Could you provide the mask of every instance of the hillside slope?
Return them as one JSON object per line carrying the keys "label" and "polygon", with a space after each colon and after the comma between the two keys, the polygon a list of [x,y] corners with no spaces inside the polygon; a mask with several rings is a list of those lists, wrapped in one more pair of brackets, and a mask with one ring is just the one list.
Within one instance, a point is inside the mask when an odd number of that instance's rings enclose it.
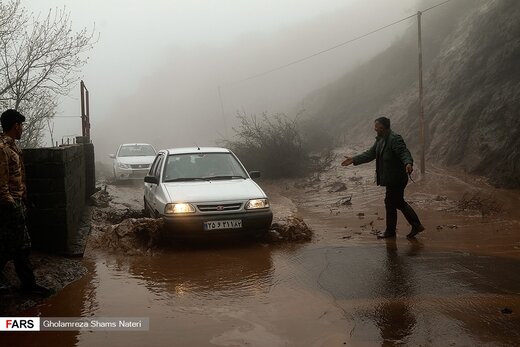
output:
{"label": "hillside slope", "polygon": [[[518,120],[520,105],[520,11],[520,2],[513,0],[464,1],[460,0],[428,12],[423,18],[425,104],[427,153],[429,159],[489,177],[494,184],[511,187],[520,187],[520,126]],[[307,116],[321,121],[337,138],[348,138],[348,142],[372,140],[372,121],[380,114],[387,114],[393,121],[393,128],[404,136],[416,157],[419,150],[417,67],[417,30],[415,22],[405,35],[387,50],[356,70],[323,89],[316,92],[305,100]]]}

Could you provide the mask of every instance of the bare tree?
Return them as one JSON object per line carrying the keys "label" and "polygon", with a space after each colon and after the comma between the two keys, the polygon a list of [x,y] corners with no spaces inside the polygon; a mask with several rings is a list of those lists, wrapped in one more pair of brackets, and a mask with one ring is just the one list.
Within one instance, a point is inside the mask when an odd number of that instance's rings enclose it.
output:
{"label": "bare tree", "polygon": [[24,147],[40,145],[46,126],[55,114],[58,95],[68,95],[73,85],[78,81],[78,71],[89,59],[83,55],[94,46],[94,30],[89,31],[85,28],[77,32],[73,31],[69,14],[65,8],[50,10],[44,18],[29,16],[24,8],[20,4],[20,0],[11,0],[5,4],[0,0],[0,104],[5,107],[9,107],[21,110],[27,118],[27,125],[21,143]]}
{"label": "bare tree", "polygon": [[234,128],[235,134],[235,139],[221,141],[225,146],[231,148],[241,159],[247,167],[257,169],[262,171],[266,177],[295,177],[305,175],[308,171],[309,157],[303,145],[303,141],[299,131],[297,118],[292,119],[284,114],[279,114],[269,115],[264,112],[260,118],[255,115],[248,116],[245,112],[238,113],[237,117],[240,121],[238,128]]}
{"label": "bare tree", "polygon": [[[30,148],[41,147],[43,139],[42,135],[46,129],[50,131],[50,123],[53,116],[54,116],[57,105],[56,98],[51,96],[49,91],[45,90],[40,90],[36,93],[33,93],[30,99],[26,100],[20,105],[19,109],[22,114],[26,115],[28,120],[24,127],[22,146],[26,148]],[[53,141],[52,135],[51,131],[51,141]]]}
{"label": "bare tree", "polygon": [[[0,52],[3,57],[7,52],[7,47],[15,36],[21,31],[22,26],[24,23],[23,18],[26,17],[25,12],[19,5],[19,1],[11,1],[4,5],[1,0],[0,1]],[[8,106],[7,100],[3,99],[2,96],[8,89],[8,85],[5,79],[7,68],[4,64],[0,64],[0,106],[4,108]]]}

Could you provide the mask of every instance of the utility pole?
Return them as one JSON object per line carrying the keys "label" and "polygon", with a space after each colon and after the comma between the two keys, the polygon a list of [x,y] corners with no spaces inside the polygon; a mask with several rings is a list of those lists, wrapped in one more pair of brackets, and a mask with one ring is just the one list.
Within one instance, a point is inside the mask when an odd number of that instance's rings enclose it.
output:
{"label": "utility pole", "polygon": [[82,136],[86,138],[90,142],[90,125],[89,102],[89,93],[83,81],[81,81],[80,84],[81,106],[82,129]]}
{"label": "utility pole", "polygon": [[423,79],[422,56],[422,41],[421,22],[421,18],[422,12],[418,11],[417,13],[418,27],[418,44],[419,66],[419,110],[420,122],[421,144],[421,155],[420,170],[422,175],[425,176],[425,126],[424,115],[423,92]]}

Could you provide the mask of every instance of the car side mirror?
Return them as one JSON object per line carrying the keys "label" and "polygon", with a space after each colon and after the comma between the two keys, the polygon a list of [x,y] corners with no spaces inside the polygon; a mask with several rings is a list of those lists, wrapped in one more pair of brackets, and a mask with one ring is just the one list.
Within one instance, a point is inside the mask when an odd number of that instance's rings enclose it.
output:
{"label": "car side mirror", "polygon": [[116,158],[115,154],[111,154],[108,156],[112,159],[115,159]]}
{"label": "car side mirror", "polygon": [[260,178],[261,174],[261,172],[259,171],[250,171],[249,174],[252,179],[259,178]]}
{"label": "car side mirror", "polygon": [[159,182],[158,178],[154,176],[145,176],[144,181],[146,183],[156,184],[156,186]]}

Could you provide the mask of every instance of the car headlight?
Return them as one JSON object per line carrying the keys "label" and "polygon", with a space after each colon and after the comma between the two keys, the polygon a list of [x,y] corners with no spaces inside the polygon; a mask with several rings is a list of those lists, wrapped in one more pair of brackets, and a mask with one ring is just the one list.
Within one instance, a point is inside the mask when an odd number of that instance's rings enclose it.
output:
{"label": "car headlight", "polygon": [[165,214],[179,214],[194,213],[195,209],[193,205],[186,203],[170,203],[165,206]]}
{"label": "car headlight", "polygon": [[130,165],[122,163],[118,163],[119,168],[126,169],[130,169]]}
{"label": "car headlight", "polygon": [[267,208],[270,206],[269,203],[268,199],[254,199],[250,200],[246,203],[245,208],[247,210],[256,209]]}

